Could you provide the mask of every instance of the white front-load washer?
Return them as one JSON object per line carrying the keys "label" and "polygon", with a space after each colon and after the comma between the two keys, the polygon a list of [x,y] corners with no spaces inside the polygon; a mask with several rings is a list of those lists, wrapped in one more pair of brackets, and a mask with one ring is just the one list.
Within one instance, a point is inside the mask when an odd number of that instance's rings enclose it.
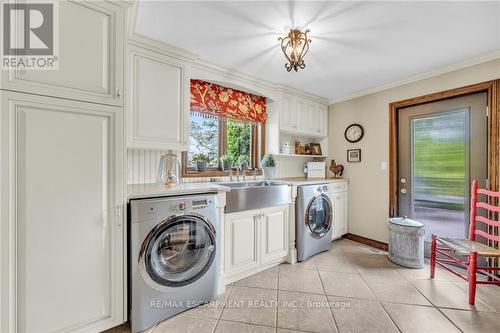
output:
{"label": "white front-load washer", "polygon": [[217,295],[218,270],[217,249],[217,238],[219,227],[215,194],[130,200],[129,254],[130,304],[130,319],[132,332],[139,332],[171,316],[214,299]]}
{"label": "white front-load washer", "polygon": [[306,185],[298,186],[297,190],[296,209],[296,239],[297,257],[298,261],[303,261],[315,254],[328,250],[331,246],[332,234],[333,230],[332,223],[333,217],[332,204],[330,198],[330,188],[329,184],[316,184],[312,185]]}

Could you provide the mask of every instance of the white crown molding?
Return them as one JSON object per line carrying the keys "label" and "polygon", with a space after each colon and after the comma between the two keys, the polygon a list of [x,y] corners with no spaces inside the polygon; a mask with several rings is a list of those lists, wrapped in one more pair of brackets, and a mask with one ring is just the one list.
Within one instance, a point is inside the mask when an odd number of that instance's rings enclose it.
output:
{"label": "white crown molding", "polygon": [[240,87],[236,86],[233,88],[241,88],[249,85],[255,87],[254,93],[259,93],[267,96],[270,92],[274,93],[276,89],[276,85],[271,82],[267,81],[255,76],[241,72],[241,71],[224,67],[199,58],[197,58],[191,65],[191,71],[194,79],[208,79],[204,75],[204,73],[211,73],[216,75],[228,83],[234,82],[235,86],[239,84],[237,83],[244,84]]}
{"label": "white crown molding", "polygon": [[198,55],[184,49],[178,48],[149,37],[133,32],[128,35],[128,43],[132,45],[138,46],[149,50],[176,58],[187,62],[191,62],[197,59]]}
{"label": "white crown molding", "polygon": [[286,85],[280,84],[276,84],[276,89],[281,92],[299,96],[304,98],[309,99],[322,104],[328,105],[329,101],[328,98],[323,97],[315,94],[303,91]]}
{"label": "white crown molding", "polygon": [[472,66],[498,59],[500,59],[500,49],[495,51],[449,65],[413,76],[376,87],[363,90],[347,95],[330,100],[328,103],[330,105],[350,100],[379,92],[411,83],[430,78]]}

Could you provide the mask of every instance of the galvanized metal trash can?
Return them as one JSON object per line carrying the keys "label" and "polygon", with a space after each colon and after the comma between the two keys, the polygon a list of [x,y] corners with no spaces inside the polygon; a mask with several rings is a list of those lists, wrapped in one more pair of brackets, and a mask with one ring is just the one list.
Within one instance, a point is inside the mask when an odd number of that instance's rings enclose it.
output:
{"label": "galvanized metal trash can", "polygon": [[424,268],[424,241],[423,237],[425,233],[424,225],[420,222],[406,218],[396,217],[388,219],[388,227],[390,232],[389,243],[389,260],[401,266],[412,268]]}

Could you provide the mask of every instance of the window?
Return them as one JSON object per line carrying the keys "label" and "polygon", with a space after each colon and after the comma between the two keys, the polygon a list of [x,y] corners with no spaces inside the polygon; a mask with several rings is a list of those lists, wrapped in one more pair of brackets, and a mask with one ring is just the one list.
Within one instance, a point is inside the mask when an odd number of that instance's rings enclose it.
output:
{"label": "window", "polygon": [[[207,114],[196,112],[191,112],[190,119],[190,142],[189,151],[183,153],[183,174],[185,177],[202,176],[213,176],[226,175],[227,173],[222,170],[221,157],[226,155],[231,157],[233,167],[239,166],[242,161],[248,161],[249,168],[252,169],[259,166],[259,162],[263,154],[264,134],[260,124]],[[203,155],[206,160],[206,170],[198,170],[196,160],[201,158]]]}

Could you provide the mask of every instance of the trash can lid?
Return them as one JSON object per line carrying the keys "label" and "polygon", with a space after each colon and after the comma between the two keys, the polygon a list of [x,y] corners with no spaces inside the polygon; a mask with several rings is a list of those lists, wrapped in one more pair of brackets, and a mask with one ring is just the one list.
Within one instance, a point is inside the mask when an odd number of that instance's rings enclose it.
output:
{"label": "trash can lid", "polygon": [[392,217],[394,218],[389,218],[388,221],[390,224],[394,224],[407,227],[416,227],[414,228],[424,227],[423,223],[420,222],[412,219],[409,219],[405,217]]}

